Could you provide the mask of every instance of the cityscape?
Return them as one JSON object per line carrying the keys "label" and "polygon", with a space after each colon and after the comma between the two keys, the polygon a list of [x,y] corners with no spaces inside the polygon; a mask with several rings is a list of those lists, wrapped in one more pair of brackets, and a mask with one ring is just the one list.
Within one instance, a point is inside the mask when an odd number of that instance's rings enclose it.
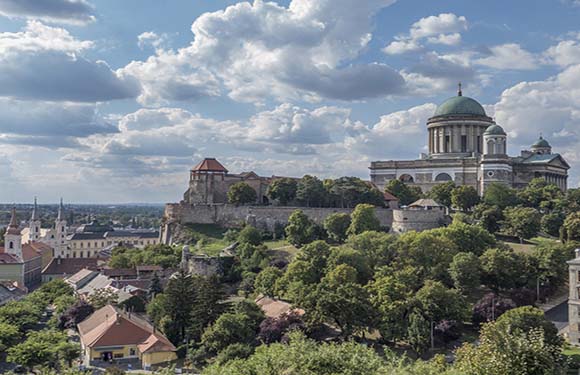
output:
{"label": "cityscape", "polygon": [[580,29],[580,2],[573,0],[546,2],[463,2],[459,0],[220,0],[210,1],[0,0],[0,347],[0,374],[124,375],[128,374],[269,375],[564,375],[580,373]]}

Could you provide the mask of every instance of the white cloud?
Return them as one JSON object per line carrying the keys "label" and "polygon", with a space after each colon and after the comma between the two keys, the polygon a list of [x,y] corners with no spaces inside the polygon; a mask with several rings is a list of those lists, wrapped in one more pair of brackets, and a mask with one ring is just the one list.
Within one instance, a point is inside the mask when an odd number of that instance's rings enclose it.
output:
{"label": "white cloud", "polygon": [[575,64],[580,64],[580,40],[566,40],[560,42],[555,46],[550,47],[544,54],[545,57],[548,63],[555,64],[564,67]]}
{"label": "white cloud", "polygon": [[431,16],[423,18],[413,24],[408,34],[395,37],[395,40],[383,49],[384,53],[393,55],[419,51],[423,49],[421,41],[426,39],[428,43],[434,44],[453,45],[458,45],[461,41],[461,32],[466,31],[468,27],[467,19],[463,16],[458,16],[452,13],[444,13],[437,16]]}
{"label": "white cloud", "polygon": [[94,7],[88,2],[84,0],[0,0],[0,14],[7,17],[14,18],[38,19],[49,22],[56,22],[72,24],[86,24],[95,20],[94,11]]}
{"label": "white cloud", "polygon": [[142,32],[138,37],[138,46],[142,49],[147,48],[145,47],[150,46],[156,49],[161,48],[167,42],[168,36],[166,33],[158,34],[152,31]]}
{"label": "white cloud", "polygon": [[512,43],[500,45],[490,47],[488,56],[476,60],[475,63],[495,69],[506,70],[532,70],[538,68],[538,58],[531,53],[521,48],[520,44]]}
{"label": "white cloud", "polygon": [[201,15],[192,25],[194,40],[190,46],[176,50],[159,51],[144,62],[132,62],[118,72],[139,78],[144,88],[140,101],[147,104],[163,104],[170,100],[192,100],[206,96],[217,96],[223,88],[234,100],[257,103],[264,102],[264,98],[283,100],[304,99],[314,101],[323,98],[350,100],[378,97],[401,92],[404,84],[402,78],[395,70],[384,64],[351,64],[353,60],[366,48],[372,36],[373,18],[378,11],[390,5],[395,0],[374,0],[362,2],[355,0],[293,0],[287,8],[274,3],[257,0],[252,4],[243,2],[228,7],[224,10]]}
{"label": "white cloud", "polygon": [[0,33],[0,96],[4,97],[34,100],[92,102],[135,97],[139,90],[138,82],[118,76],[102,61],[93,62],[81,56],[83,51],[94,46],[92,42],[75,39],[65,29],[46,26],[36,21],[30,21],[21,32],[12,33],[8,32]]}

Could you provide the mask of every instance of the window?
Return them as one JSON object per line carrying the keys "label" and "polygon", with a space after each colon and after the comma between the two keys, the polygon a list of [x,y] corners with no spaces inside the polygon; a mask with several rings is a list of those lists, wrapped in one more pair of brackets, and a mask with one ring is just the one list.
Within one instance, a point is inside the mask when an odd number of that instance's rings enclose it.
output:
{"label": "window", "polygon": [[449,174],[445,173],[441,173],[436,176],[435,181],[452,181],[452,177]]}
{"label": "window", "polygon": [[123,353],[114,353],[114,358],[123,358]]}
{"label": "window", "polygon": [[401,181],[407,183],[413,183],[414,181],[413,177],[412,176],[407,174],[404,174],[399,177],[400,182]]}
{"label": "window", "polygon": [[84,253],[82,250],[80,253],[80,258],[83,258],[84,257]]}
{"label": "window", "polygon": [[481,136],[477,136],[477,152],[480,153],[481,153]]}
{"label": "window", "polygon": [[130,356],[135,356],[136,354],[136,352],[134,348],[130,348],[129,353]]}
{"label": "window", "polygon": [[14,248],[14,244],[11,240],[9,243],[9,249],[13,249]]}
{"label": "window", "polygon": [[461,152],[467,152],[467,137],[466,135],[462,135],[461,138]]}
{"label": "window", "polygon": [[449,152],[450,146],[450,137],[451,136],[447,135],[445,137],[445,147],[444,152]]}

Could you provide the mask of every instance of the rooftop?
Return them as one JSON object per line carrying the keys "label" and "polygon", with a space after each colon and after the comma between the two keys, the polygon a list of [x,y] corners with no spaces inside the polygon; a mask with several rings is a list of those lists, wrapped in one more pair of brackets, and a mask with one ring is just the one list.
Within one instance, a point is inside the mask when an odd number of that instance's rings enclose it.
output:
{"label": "rooftop", "polygon": [[213,158],[205,158],[205,159],[192,168],[192,171],[215,172],[220,172],[227,173],[228,171],[217,159]]}

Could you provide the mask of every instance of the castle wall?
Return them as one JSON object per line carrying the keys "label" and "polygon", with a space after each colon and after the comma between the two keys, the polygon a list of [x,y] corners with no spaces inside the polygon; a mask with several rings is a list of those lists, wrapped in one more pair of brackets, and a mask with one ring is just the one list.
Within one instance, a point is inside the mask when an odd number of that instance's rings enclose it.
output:
{"label": "castle wall", "polygon": [[[183,203],[166,204],[164,218],[165,223],[161,235],[164,243],[169,243],[171,239],[172,224],[216,224],[226,227],[240,227],[248,223],[260,228],[273,231],[277,225],[286,225],[289,217],[295,210],[300,209],[311,219],[318,224],[322,224],[327,216],[334,213],[345,213],[349,214],[354,210],[347,208],[321,208],[266,206],[238,206],[226,204],[200,205],[191,205]],[[375,213],[382,226],[390,227],[392,223],[393,210],[385,208],[376,208]]]}
{"label": "castle wall", "polygon": [[410,231],[422,231],[437,228],[443,226],[445,219],[445,212],[442,210],[393,210],[392,233],[404,233]]}

